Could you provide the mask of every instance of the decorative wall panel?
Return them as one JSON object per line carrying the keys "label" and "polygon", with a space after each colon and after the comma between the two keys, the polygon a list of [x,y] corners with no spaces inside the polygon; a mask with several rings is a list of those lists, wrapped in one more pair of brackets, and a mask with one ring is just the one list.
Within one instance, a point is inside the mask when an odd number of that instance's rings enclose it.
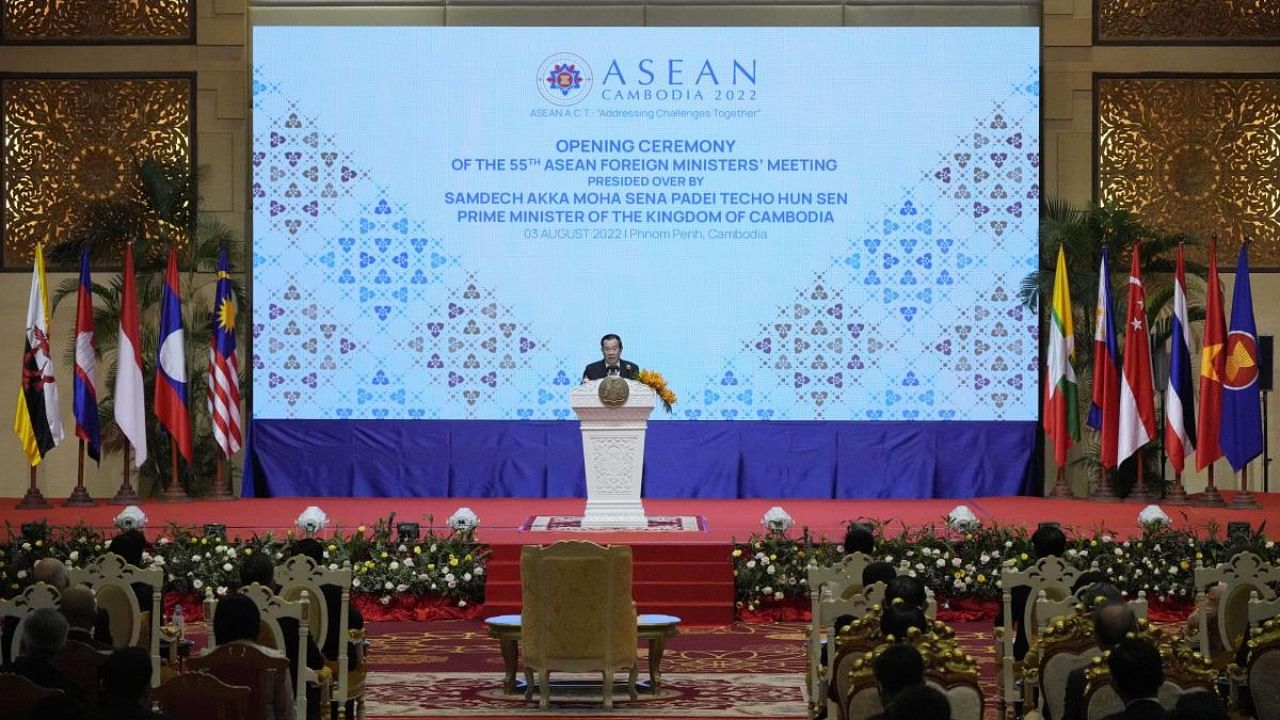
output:
{"label": "decorative wall panel", "polygon": [[1099,44],[1260,44],[1280,43],[1280,4],[1274,0],[1094,0],[1095,38]]}
{"label": "decorative wall panel", "polygon": [[1169,232],[1190,232],[1206,240],[1215,232],[1223,241],[1219,260],[1229,261],[1243,237],[1257,241],[1252,259],[1257,266],[1280,267],[1280,77],[1238,76],[1203,77],[1095,76],[1096,196],[1102,202],[1128,208],[1150,223]]}
{"label": "decorative wall panel", "polygon": [[0,77],[0,135],[3,139],[2,165],[3,213],[0,229],[3,267],[18,268],[30,264],[35,244],[68,237],[75,230],[83,208],[89,201],[140,197],[134,163],[147,157],[190,164],[194,131],[194,75],[159,76]]}
{"label": "decorative wall panel", "polygon": [[115,43],[193,43],[195,38],[194,0],[25,0],[5,0],[0,6],[3,17],[0,26],[0,42],[7,44],[92,44]]}

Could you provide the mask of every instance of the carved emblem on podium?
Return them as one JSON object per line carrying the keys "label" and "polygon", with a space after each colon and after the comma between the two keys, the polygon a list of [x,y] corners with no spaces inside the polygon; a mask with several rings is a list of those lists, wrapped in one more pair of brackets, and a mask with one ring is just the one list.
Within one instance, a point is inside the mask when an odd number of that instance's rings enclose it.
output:
{"label": "carved emblem on podium", "polygon": [[607,406],[617,406],[625,404],[630,394],[630,389],[628,383],[620,377],[613,376],[602,379],[598,389],[598,396],[600,401]]}

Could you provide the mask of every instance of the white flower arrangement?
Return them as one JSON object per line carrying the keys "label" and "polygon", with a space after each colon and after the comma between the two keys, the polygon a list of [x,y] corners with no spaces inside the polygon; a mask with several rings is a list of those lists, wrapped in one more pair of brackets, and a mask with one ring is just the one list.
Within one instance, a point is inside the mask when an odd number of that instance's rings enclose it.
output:
{"label": "white flower arrangement", "polygon": [[324,529],[328,525],[329,521],[326,513],[317,506],[308,506],[298,517],[296,521],[296,527],[302,532],[304,536],[312,536]]}
{"label": "white flower arrangement", "polygon": [[147,517],[141,508],[135,505],[129,505],[114,518],[114,525],[122,531],[137,530],[141,530],[146,526]]}
{"label": "white flower arrangement", "polygon": [[959,505],[949,512],[947,523],[953,528],[959,530],[965,530],[977,527],[980,523],[976,515],[965,505]]}
{"label": "white flower arrangement", "polygon": [[477,514],[468,507],[460,507],[448,518],[447,522],[448,526],[454,530],[466,531],[471,530],[478,526],[479,521]]}
{"label": "white flower arrangement", "polygon": [[1157,505],[1153,504],[1147,506],[1139,513],[1138,518],[1139,525],[1144,526],[1167,526],[1170,522],[1170,517]]}
{"label": "white flower arrangement", "polygon": [[781,506],[773,506],[765,512],[762,519],[762,523],[766,529],[772,532],[784,532],[789,529],[795,524],[793,519]]}

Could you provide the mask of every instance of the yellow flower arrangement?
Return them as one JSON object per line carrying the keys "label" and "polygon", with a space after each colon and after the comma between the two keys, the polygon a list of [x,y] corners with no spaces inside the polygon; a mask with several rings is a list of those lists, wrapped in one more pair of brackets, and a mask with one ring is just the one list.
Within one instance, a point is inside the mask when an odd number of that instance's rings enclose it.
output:
{"label": "yellow flower arrangement", "polygon": [[661,401],[666,412],[671,413],[674,405],[677,401],[677,395],[671,390],[662,374],[656,371],[646,370],[640,370],[637,374],[637,380],[653,389]]}

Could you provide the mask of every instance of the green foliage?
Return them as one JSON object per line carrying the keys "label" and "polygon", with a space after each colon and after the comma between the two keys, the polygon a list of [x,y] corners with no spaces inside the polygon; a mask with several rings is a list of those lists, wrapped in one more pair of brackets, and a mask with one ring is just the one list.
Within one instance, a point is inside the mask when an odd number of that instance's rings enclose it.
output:
{"label": "green foliage", "polygon": [[[1246,542],[1233,544],[1218,538],[1216,525],[1197,529],[1186,526],[1146,525],[1136,539],[1122,540],[1109,530],[1065,528],[1069,539],[1066,561],[1084,571],[1096,563],[1120,589],[1132,595],[1145,590],[1149,599],[1170,602],[1194,600],[1194,570],[1198,562],[1210,567],[1243,550],[1254,552],[1272,564],[1280,563],[1280,549],[1258,529]],[[1036,561],[1027,531],[1023,527],[988,523],[967,529],[954,528],[944,522],[886,537],[883,526],[877,528],[876,558],[896,565],[923,581],[939,598],[956,597],[996,599],[1000,597],[999,573],[1002,567],[1025,568]],[[843,556],[843,547],[823,537],[813,538],[805,527],[797,539],[784,532],[760,533],[735,546],[732,554],[738,607],[754,610],[771,602],[808,599],[807,567],[832,565]]]}
{"label": "green foliage", "polygon": [[[336,530],[325,542],[324,559],[334,568],[350,563],[354,572],[353,591],[384,599],[403,593],[432,597],[444,597],[458,607],[484,601],[485,564],[489,555],[489,547],[475,539],[474,532],[428,527],[419,541],[403,543],[392,540],[393,516],[378,521],[371,530],[362,525],[350,531]],[[206,535],[197,527],[170,525],[154,540],[152,549],[144,555],[144,562],[165,569],[165,592],[200,593],[211,590],[217,597],[238,586],[239,569],[244,558],[255,553],[265,553],[280,563],[296,532],[254,534],[247,538]],[[85,567],[104,552],[109,540],[101,531],[83,525],[51,528],[40,522],[26,536],[8,526],[8,539],[0,542],[0,597],[16,594],[31,583],[30,572],[35,561],[45,557],[57,557],[73,568]]]}
{"label": "green foliage", "polygon": [[[232,288],[243,318],[245,292],[237,278],[243,246],[223,223],[197,212],[199,196],[197,175],[184,166],[148,160],[136,165],[143,193],[143,200],[117,199],[94,202],[86,208],[83,225],[73,237],[49,246],[50,265],[78,269],[81,251],[87,246],[96,265],[120,262],[127,242],[134,245],[146,405],[148,460],[138,471],[138,487],[157,492],[170,478],[170,439],[152,413],[158,329],[165,266],[169,247],[178,246],[181,297],[186,340],[188,405],[193,433],[193,462],[179,464],[186,491],[194,495],[204,494],[214,476],[216,462],[221,453],[213,439],[206,399],[208,349],[213,327],[212,307],[219,249],[227,246],[232,268]],[[95,338],[99,353],[97,387],[103,450],[107,453],[121,453],[128,444],[113,420],[113,395],[123,281],[119,273],[105,279],[97,272],[93,286]],[[74,313],[79,278],[67,278],[54,291],[50,299],[55,313],[65,299],[71,298],[70,311]],[[75,337],[68,337],[65,354],[68,363],[73,365]],[[246,363],[241,363],[241,396],[248,395]],[[227,463],[227,474],[233,481],[238,471],[235,463]],[[244,348],[244,326],[237,326],[238,347]]]}

